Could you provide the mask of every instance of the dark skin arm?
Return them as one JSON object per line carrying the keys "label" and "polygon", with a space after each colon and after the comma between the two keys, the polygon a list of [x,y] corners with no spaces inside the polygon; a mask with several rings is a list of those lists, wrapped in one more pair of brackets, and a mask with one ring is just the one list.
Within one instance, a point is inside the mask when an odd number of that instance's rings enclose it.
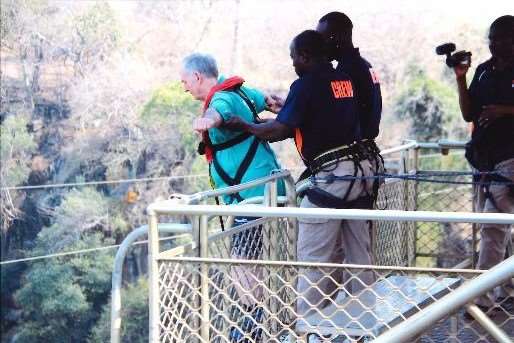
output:
{"label": "dark skin arm", "polygon": [[230,130],[239,131],[243,131],[248,132],[263,140],[274,142],[283,140],[292,137],[292,129],[285,125],[275,120],[271,119],[261,123],[249,123],[237,116],[235,116],[224,122],[223,127]]}
{"label": "dark skin arm", "polygon": [[459,102],[460,107],[463,119],[467,122],[471,122],[473,118],[472,118],[470,109],[471,107],[471,103],[468,90],[466,78],[466,74],[470,66],[471,65],[462,65],[460,64],[453,68],[455,73],[458,88]]}

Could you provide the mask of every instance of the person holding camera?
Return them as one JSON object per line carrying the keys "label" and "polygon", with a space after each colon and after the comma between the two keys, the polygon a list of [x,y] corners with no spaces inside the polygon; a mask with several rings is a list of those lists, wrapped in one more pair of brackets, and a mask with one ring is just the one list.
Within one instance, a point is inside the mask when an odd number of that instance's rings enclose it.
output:
{"label": "person holding camera", "polygon": [[[493,212],[514,213],[514,16],[506,15],[498,18],[490,25],[489,36],[489,46],[491,54],[491,58],[478,66],[469,88],[467,86],[466,75],[471,63],[457,63],[454,67],[458,88],[460,109],[464,120],[473,123],[472,137],[466,148],[466,157],[472,166],[481,172],[481,183],[484,187],[485,201],[481,212]],[[489,269],[503,260],[506,253],[507,246],[511,236],[509,225],[489,224],[482,224],[480,231],[481,236],[479,256],[477,267],[481,269]],[[477,304],[485,310],[490,308],[493,304],[490,298],[484,296],[477,300]]]}

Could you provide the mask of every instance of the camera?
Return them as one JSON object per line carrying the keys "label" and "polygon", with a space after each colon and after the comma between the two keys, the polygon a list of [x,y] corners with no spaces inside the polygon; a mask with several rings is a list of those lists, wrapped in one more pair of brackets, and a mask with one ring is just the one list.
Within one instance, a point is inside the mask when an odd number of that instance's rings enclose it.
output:
{"label": "camera", "polygon": [[471,56],[472,56],[471,52],[463,51],[459,51],[453,54],[452,54],[456,49],[455,43],[446,43],[436,47],[436,54],[441,55],[446,55],[446,63],[448,67],[452,68],[460,64],[467,65],[471,64]]}

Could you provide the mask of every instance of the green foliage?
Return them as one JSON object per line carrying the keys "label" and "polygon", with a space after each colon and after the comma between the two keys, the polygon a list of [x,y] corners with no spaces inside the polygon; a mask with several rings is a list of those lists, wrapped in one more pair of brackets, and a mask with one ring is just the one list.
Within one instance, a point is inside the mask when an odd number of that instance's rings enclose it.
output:
{"label": "green foliage", "polygon": [[196,143],[198,139],[193,132],[191,127],[193,118],[199,114],[201,109],[200,102],[194,100],[191,95],[185,92],[179,82],[173,82],[161,87],[154,92],[150,100],[144,105],[141,116],[141,124],[145,127],[150,127],[154,128],[167,123],[173,123],[181,138],[180,140],[187,152],[191,154],[196,151]]}
{"label": "green foliage", "polygon": [[[89,334],[92,326],[99,317],[99,309],[106,301],[110,287],[111,268],[113,261],[112,252],[101,252],[80,255],[75,255],[68,260],[50,259],[45,261],[33,263],[25,276],[23,286],[16,294],[16,299],[23,311],[23,319],[19,328],[16,342],[84,342]],[[101,234],[97,233],[85,237],[83,241],[76,242],[70,249],[79,249],[87,247],[99,246],[107,242]]]}
{"label": "green foliage", "polygon": [[54,217],[54,223],[49,227],[44,227],[38,235],[37,245],[34,251],[36,253],[46,253],[66,250],[78,243],[93,229],[101,229],[105,228],[108,218],[108,201],[103,195],[92,188],[82,188],[84,189],[70,191],[66,196],[59,207],[55,210]]}
{"label": "green foliage", "polygon": [[75,27],[77,35],[79,36],[81,44],[84,46],[88,46],[100,45],[104,48],[112,48],[116,46],[120,38],[120,33],[117,28],[117,23],[112,9],[107,2],[97,2],[84,13],[74,18],[73,26]]}
{"label": "green foliage", "polygon": [[427,156],[420,155],[419,162],[419,170],[438,170],[445,171],[449,170],[458,171],[462,171],[469,170],[469,164],[465,158],[462,151],[450,152],[450,154],[446,155],[439,154],[439,151],[435,151]]}
{"label": "green foliage", "polygon": [[28,119],[24,116],[20,115],[9,115],[3,122],[0,127],[0,160],[2,168],[0,169],[2,186],[13,186],[18,185],[26,181],[30,172],[30,156],[36,149],[36,145],[31,134],[27,130]]}
{"label": "green foliage", "polygon": [[[129,285],[122,291],[122,307],[121,316],[122,320],[121,327],[121,342],[126,343],[142,343],[148,341],[148,285],[145,278],[140,278],[135,284]],[[99,343],[108,342],[110,338],[110,302],[104,306],[101,317],[93,329],[89,343]]]}
{"label": "green foliage", "polygon": [[196,178],[188,180],[185,186],[186,186],[184,192],[189,193],[193,193],[208,190],[212,188],[209,180],[208,173],[208,163],[203,156],[198,156],[194,161],[191,167],[191,174],[196,175],[203,175],[201,174],[207,175],[204,177]]}
{"label": "green foliage", "polygon": [[456,139],[461,138],[465,135],[464,126],[460,119],[460,114],[458,106],[458,101],[456,92],[444,83],[429,78],[423,70],[415,69],[410,72],[410,78],[405,89],[401,93],[395,103],[394,111],[399,119],[409,119],[411,122],[411,133],[417,140],[424,141],[432,141],[446,137],[450,137]]}

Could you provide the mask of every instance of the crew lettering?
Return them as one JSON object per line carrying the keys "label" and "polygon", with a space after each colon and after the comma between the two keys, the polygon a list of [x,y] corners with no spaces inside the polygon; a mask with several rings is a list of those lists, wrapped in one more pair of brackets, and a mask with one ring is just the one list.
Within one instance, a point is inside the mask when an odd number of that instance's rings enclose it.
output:
{"label": "crew lettering", "polygon": [[371,75],[372,80],[374,84],[378,84],[380,83],[379,80],[377,73],[371,68],[369,68],[369,71]]}
{"label": "crew lettering", "polygon": [[353,97],[353,89],[352,85],[350,81],[346,80],[347,81],[331,81],[331,85],[333,93],[333,94],[336,99]]}

